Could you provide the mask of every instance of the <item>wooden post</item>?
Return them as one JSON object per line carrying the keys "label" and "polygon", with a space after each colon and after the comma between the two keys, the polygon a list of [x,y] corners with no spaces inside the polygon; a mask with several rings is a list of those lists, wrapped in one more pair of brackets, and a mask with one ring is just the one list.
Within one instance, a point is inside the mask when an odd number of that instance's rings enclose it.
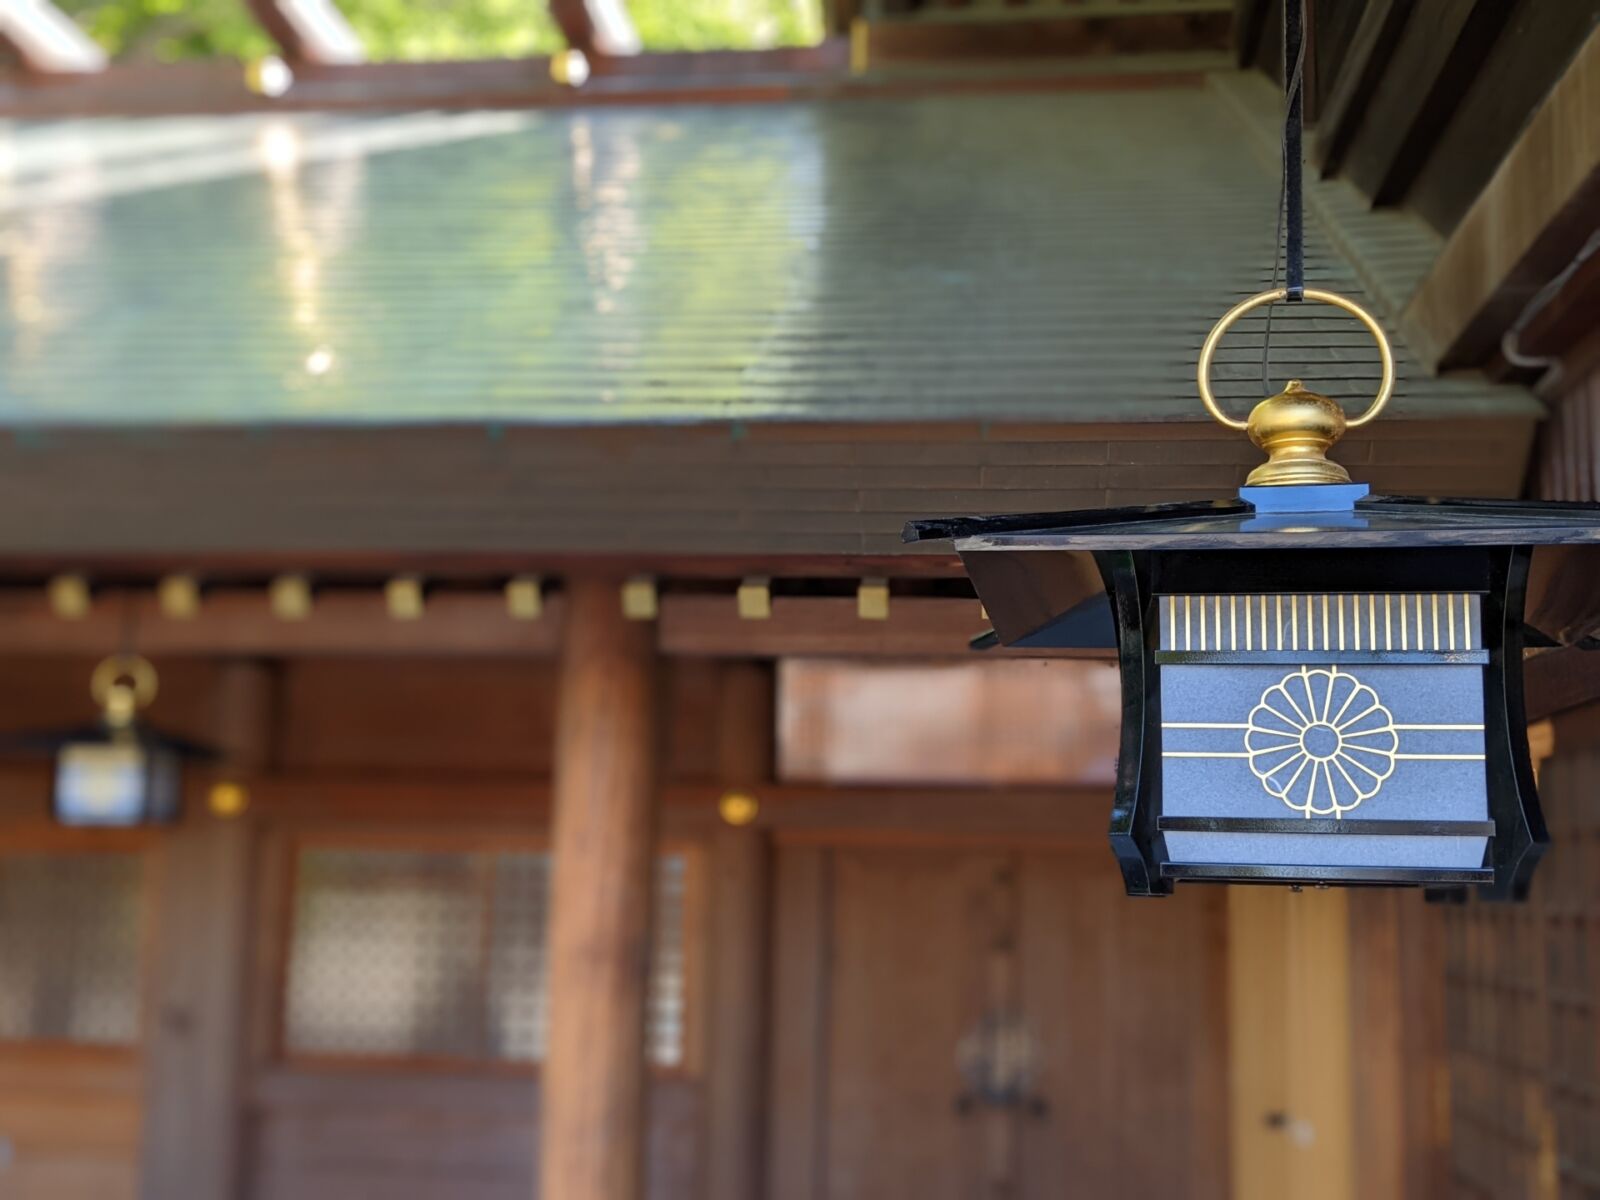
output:
{"label": "wooden post", "polygon": [[[711,1045],[707,1084],[708,1125],[706,1197],[710,1200],[748,1200],[761,1194],[763,1177],[768,1006],[768,912],[771,849],[765,833],[750,825],[739,827],[720,823],[714,845],[711,1011],[716,1036]],[[747,792],[760,803],[763,785],[773,779],[774,710],[771,665],[741,661],[725,668],[719,715],[719,765],[721,781],[726,788]]]}
{"label": "wooden post", "polygon": [[[202,806],[163,838],[157,854],[157,915],[152,986],[152,1015],[147,1029],[140,1190],[145,1200],[231,1200],[239,1194],[246,987],[252,892],[252,832],[248,819],[215,817]],[[225,664],[218,683],[216,743],[224,753],[230,776],[248,786],[250,775],[265,766],[270,754],[273,678],[268,666],[251,661]]]}
{"label": "wooden post", "polygon": [[654,849],[657,718],[653,623],[625,619],[616,582],[578,580],[569,583],[554,769],[550,954],[550,1037],[542,1077],[539,1194],[547,1200],[638,1200],[643,1194],[644,1097],[647,1078],[644,1041]]}
{"label": "wooden post", "polygon": [[1350,1003],[1350,959],[1347,896],[1342,890],[1294,892],[1281,888],[1234,887],[1229,890],[1230,1055],[1232,1060],[1232,1193],[1236,1200],[1272,1200],[1289,1195],[1301,1200],[1353,1200],[1352,1069],[1353,1042]]}

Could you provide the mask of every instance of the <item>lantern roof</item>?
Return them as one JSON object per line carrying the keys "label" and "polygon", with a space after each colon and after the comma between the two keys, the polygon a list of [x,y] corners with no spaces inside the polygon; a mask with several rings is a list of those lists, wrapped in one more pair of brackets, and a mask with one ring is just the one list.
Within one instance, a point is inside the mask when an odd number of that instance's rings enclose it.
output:
{"label": "lantern roof", "polygon": [[1242,499],[1049,513],[937,518],[908,522],[903,535],[907,542],[951,539],[963,550],[1270,550],[1358,548],[1417,548],[1439,546],[1600,544],[1600,504],[1381,496],[1359,500],[1341,511],[1272,512]]}

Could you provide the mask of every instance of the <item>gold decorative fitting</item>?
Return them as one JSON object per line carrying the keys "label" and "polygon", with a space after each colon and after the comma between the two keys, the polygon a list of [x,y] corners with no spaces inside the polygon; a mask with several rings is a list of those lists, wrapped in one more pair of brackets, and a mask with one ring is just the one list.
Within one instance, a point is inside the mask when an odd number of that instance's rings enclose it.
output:
{"label": "gold decorative fitting", "polygon": [[1233,307],[1218,321],[1204,341],[1197,366],[1197,383],[1202,401],[1213,418],[1226,427],[1247,432],[1252,442],[1267,452],[1268,461],[1251,472],[1246,483],[1251,486],[1309,485],[1350,483],[1350,477],[1343,467],[1327,459],[1326,454],[1348,429],[1369,423],[1381,412],[1393,393],[1395,370],[1391,344],[1376,319],[1357,303],[1336,293],[1306,288],[1304,299],[1333,306],[1355,316],[1373,336],[1378,348],[1383,376],[1373,403],[1358,418],[1347,418],[1338,402],[1305,388],[1299,380],[1291,380],[1283,392],[1259,402],[1245,421],[1230,417],[1221,408],[1210,386],[1210,370],[1222,337],[1237,320],[1254,309],[1286,300],[1288,290],[1279,288],[1254,295]]}
{"label": "gold decorative fitting", "polygon": [[657,619],[659,611],[658,591],[655,580],[648,576],[635,576],[625,581],[621,586],[620,601],[625,619],[637,621],[652,621]]}
{"label": "gold decorative fitting", "polygon": [[879,577],[869,577],[861,580],[857,590],[858,618],[864,620],[889,620],[890,595],[888,581]]}
{"label": "gold decorative fitting", "polygon": [[90,687],[92,699],[101,707],[107,724],[116,729],[126,728],[131,723],[136,712],[152,703],[158,691],[158,676],[152,664],[139,655],[113,655],[100,662],[91,676]]}
{"label": "gold decorative fitting", "polygon": [[517,576],[506,583],[505,596],[508,615],[515,620],[538,620],[542,614],[542,580],[537,576]]}
{"label": "gold decorative fitting", "polygon": [[415,575],[400,575],[389,580],[385,587],[385,601],[389,618],[399,621],[414,621],[423,618],[425,605],[422,579]]}
{"label": "gold decorative fitting", "polygon": [[308,577],[298,574],[288,574],[275,577],[269,585],[269,603],[274,616],[280,620],[297,621],[309,618],[312,610],[312,590]]}
{"label": "gold decorative fitting", "polygon": [[198,616],[200,607],[200,590],[198,582],[194,576],[185,574],[168,575],[160,580],[157,589],[159,610],[164,618],[175,620],[192,620]]}
{"label": "gold decorative fitting", "polygon": [[66,620],[80,620],[88,617],[91,607],[91,594],[88,582],[83,575],[66,574],[51,578],[47,588],[48,600],[52,612],[56,617]]}
{"label": "gold decorative fitting", "polygon": [[718,810],[722,820],[730,826],[741,827],[747,826],[754,822],[759,812],[759,803],[755,797],[747,793],[739,791],[728,791],[719,799]]}
{"label": "gold decorative fitting", "polygon": [[207,801],[209,810],[214,816],[225,819],[236,818],[244,813],[249,803],[248,791],[243,784],[232,780],[222,780],[213,784],[208,793]]}
{"label": "gold decorative fitting", "polygon": [[737,590],[736,601],[739,618],[746,620],[765,620],[771,618],[772,612],[770,578],[765,576],[751,576],[742,580]]}

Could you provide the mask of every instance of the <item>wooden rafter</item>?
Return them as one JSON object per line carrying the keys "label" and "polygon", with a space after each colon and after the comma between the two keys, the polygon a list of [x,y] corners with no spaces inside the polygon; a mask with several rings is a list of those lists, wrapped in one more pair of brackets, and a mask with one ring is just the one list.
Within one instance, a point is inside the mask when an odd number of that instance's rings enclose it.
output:
{"label": "wooden rafter", "polygon": [[12,48],[29,72],[46,75],[69,75],[95,73],[105,68],[107,60],[104,51],[68,17],[47,0],[10,0],[0,5],[0,39]]}
{"label": "wooden rafter", "polygon": [[335,0],[247,0],[249,8],[263,28],[291,61],[324,65],[363,63],[365,54],[359,37],[340,11]]}
{"label": "wooden rafter", "polygon": [[570,46],[595,60],[636,55],[641,49],[639,36],[622,0],[550,0],[550,11]]}
{"label": "wooden rafter", "polygon": [[1600,201],[1600,110],[1593,99],[1600,88],[1600,29],[1592,33],[1450,239],[1404,312],[1402,323],[1408,342],[1432,364],[1444,368],[1480,364],[1495,351],[1504,332],[1515,322],[1534,293],[1571,261],[1595,228],[1594,213]]}

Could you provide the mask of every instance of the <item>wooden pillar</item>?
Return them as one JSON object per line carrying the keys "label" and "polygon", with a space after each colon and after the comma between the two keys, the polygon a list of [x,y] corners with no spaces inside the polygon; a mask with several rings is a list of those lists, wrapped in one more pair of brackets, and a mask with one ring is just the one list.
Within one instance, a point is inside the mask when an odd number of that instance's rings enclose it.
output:
{"label": "wooden pillar", "polygon": [[[770,848],[768,836],[756,826],[721,823],[713,850],[711,1021],[714,1029],[707,1081],[708,1129],[706,1183],[707,1200],[749,1200],[762,1194],[768,1009],[768,905],[770,882]],[[759,802],[765,785],[773,779],[774,708],[771,665],[742,661],[725,667],[719,714],[719,768],[723,787],[748,793]]]}
{"label": "wooden pillar", "polygon": [[1355,1200],[1352,1066],[1353,1042],[1348,897],[1342,889],[1293,892],[1285,888],[1234,887],[1229,890],[1229,949],[1232,1165],[1234,1200]]}
{"label": "wooden pillar", "polygon": [[[230,1200],[239,1195],[248,960],[252,906],[252,831],[247,817],[219,818],[206,809],[198,791],[190,789],[191,808],[178,828],[163,835],[157,854],[154,964],[151,974],[153,1003],[146,1036],[140,1194],[146,1200]],[[230,777],[244,784],[267,763],[271,739],[273,679],[268,666],[250,661],[225,664],[218,682],[216,744],[223,752]]]}
{"label": "wooden pillar", "polygon": [[539,1194],[547,1200],[638,1200],[643,1194],[644,1099],[647,1078],[644,1037],[654,850],[657,708],[653,623],[625,620],[615,581],[577,580],[569,583],[555,755],[550,942],[550,1037],[542,1077]]}

